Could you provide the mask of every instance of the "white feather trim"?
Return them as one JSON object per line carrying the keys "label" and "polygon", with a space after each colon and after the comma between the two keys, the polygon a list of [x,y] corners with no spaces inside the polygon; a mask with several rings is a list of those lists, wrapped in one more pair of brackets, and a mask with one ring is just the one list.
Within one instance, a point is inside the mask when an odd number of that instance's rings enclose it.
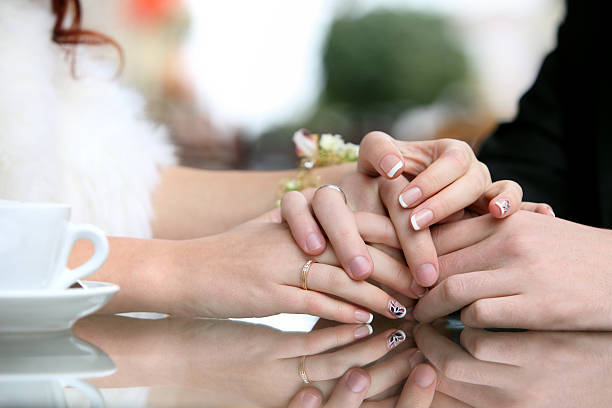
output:
{"label": "white feather trim", "polygon": [[96,224],[112,236],[151,237],[151,222],[153,215],[151,194],[159,180],[159,169],[175,164],[174,150],[163,127],[157,126],[145,117],[144,98],[111,79],[117,66],[92,58],[85,47],[80,47],[77,59],[78,80],[73,79],[64,51],[50,40],[53,18],[48,8],[50,2],[38,0],[1,0],[0,5],[0,155],[0,198],[9,200],[65,202],[73,206],[72,221]]}

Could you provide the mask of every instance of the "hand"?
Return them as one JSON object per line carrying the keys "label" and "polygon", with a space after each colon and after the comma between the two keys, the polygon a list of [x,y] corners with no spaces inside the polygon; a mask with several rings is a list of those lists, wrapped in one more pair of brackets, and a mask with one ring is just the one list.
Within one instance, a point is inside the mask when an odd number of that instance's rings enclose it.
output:
{"label": "hand", "polygon": [[418,325],[414,332],[416,342],[429,361],[438,371],[438,391],[463,402],[474,408],[485,407],[608,407],[612,398],[612,392],[609,386],[609,372],[612,334],[607,333],[531,332],[495,332],[466,328],[461,334],[461,347],[440,334],[429,325]]}
{"label": "hand", "polygon": [[118,367],[116,374],[96,380],[96,385],[103,387],[150,386],[161,387],[161,393],[149,392],[150,405],[171,406],[193,405],[193,401],[206,401],[206,406],[259,406],[270,407],[287,406],[288,400],[305,385],[299,375],[300,359],[305,356],[304,365],[307,376],[324,395],[328,395],[344,372],[352,367],[365,366],[373,382],[366,395],[372,396],[382,392],[405,379],[413,367],[423,362],[423,357],[413,346],[412,338],[406,335],[413,328],[389,329],[372,336],[368,325],[341,325],[308,333],[282,332],[266,326],[225,320],[189,319],[170,319],[150,320],[111,316],[93,316],[77,322],[74,330],[78,336],[97,345],[108,353]]}
{"label": "hand", "polygon": [[[221,234],[194,240],[175,243],[175,273],[171,280],[171,297],[180,298],[180,302],[174,302],[170,309],[172,314],[183,316],[229,317],[259,317],[283,312],[294,313],[306,313],[346,323],[369,323],[372,318],[370,310],[392,319],[403,318],[407,313],[407,307],[372,283],[351,280],[339,266],[338,260],[331,249],[311,258],[317,261],[312,264],[306,278],[308,290],[302,289],[301,271],[308,258],[294,242],[286,225],[272,222],[270,218],[262,217]],[[371,278],[386,285],[401,280],[397,277],[408,277],[405,265],[376,248],[368,247],[369,256],[377,263]],[[409,286],[411,280],[403,278],[404,285]],[[355,304],[369,309],[358,308]]]}
{"label": "hand", "polygon": [[[363,403],[371,383],[370,375],[364,370],[359,368],[353,368],[347,371],[338,382],[324,406],[328,408],[388,407],[407,408],[428,408],[433,400],[436,387],[436,373],[429,364],[419,364],[412,371],[399,397],[391,397],[381,401]],[[314,387],[309,387],[298,392],[289,404],[288,408],[321,408],[323,398],[320,392]]]}
{"label": "hand", "polygon": [[438,226],[433,229],[433,235],[440,258],[441,282],[419,301],[414,310],[415,317],[420,321],[428,322],[462,308],[461,319],[468,326],[481,328],[494,327],[558,330],[612,330],[612,232],[582,225],[532,212],[521,211],[502,222],[487,215]]}

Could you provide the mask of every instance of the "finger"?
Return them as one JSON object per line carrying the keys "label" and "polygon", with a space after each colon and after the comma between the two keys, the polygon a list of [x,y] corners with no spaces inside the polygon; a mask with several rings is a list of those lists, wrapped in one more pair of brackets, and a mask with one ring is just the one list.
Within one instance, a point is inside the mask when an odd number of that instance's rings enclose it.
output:
{"label": "finger", "polygon": [[321,353],[331,349],[347,345],[357,340],[368,336],[372,334],[372,327],[367,324],[344,324],[326,328],[314,330],[307,333],[294,333],[288,332],[283,339],[283,346],[280,354],[282,358],[286,358],[304,355],[312,355]]}
{"label": "finger", "polygon": [[403,389],[397,404],[397,408],[426,408],[430,407],[432,401],[436,390],[436,372],[429,364],[419,364],[412,371]]}
{"label": "finger", "polygon": [[473,166],[461,177],[446,187],[439,191],[433,196],[417,206],[412,210],[410,219],[412,228],[419,230],[434,224],[460,210],[469,206],[481,196],[490,182],[488,174],[483,174],[480,166]]}
{"label": "finger", "polygon": [[380,175],[387,178],[392,179],[403,173],[404,165],[404,160],[402,155],[394,140],[388,135],[382,132],[375,131],[367,134],[361,141],[358,162],[358,171],[370,176],[376,176]]}
{"label": "finger", "polygon": [[438,370],[441,378],[445,378],[456,381],[473,384],[495,386],[501,384],[508,375],[512,375],[517,372],[518,367],[494,363],[483,362],[474,358],[452,341],[438,333],[435,329],[428,325],[417,325],[413,331],[417,345],[430,363]]}
{"label": "finger", "polygon": [[430,408],[471,408],[473,407],[463,402],[441,392],[436,392]]}
{"label": "finger", "polygon": [[343,323],[368,323],[372,321],[373,316],[370,312],[358,307],[340,300],[334,299],[324,294],[310,290],[304,290],[291,286],[285,286],[280,289],[279,297],[283,303],[287,305],[287,313],[304,313]]}
{"label": "finger", "polygon": [[407,308],[394,298],[391,297],[380,288],[370,283],[363,281],[356,281],[347,276],[342,269],[332,266],[320,263],[313,263],[307,276],[307,287],[312,290],[333,295],[338,297],[344,300],[364,307],[367,309],[393,319],[404,318],[407,314]]}
{"label": "finger", "polygon": [[335,252],[343,268],[353,279],[362,280],[368,278],[372,272],[373,265],[365,244],[358,231],[354,214],[347,206],[341,193],[331,188],[324,188],[317,191],[312,201],[312,206],[318,221],[324,229]]}
{"label": "finger", "polygon": [[497,268],[501,261],[491,257],[482,256],[482,254],[487,252],[491,248],[491,244],[487,241],[481,241],[469,247],[439,257],[440,282],[453,275],[461,274],[475,271],[490,270]]}
{"label": "finger", "polygon": [[496,407],[503,406],[499,400],[500,393],[498,389],[490,386],[473,384],[447,379],[449,378],[440,377],[438,382],[437,389],[438,392],[475,407]]}
{"label": "finger", "polygon": [[458,179],[464,176],[472,166],[477,161],[473,152],[467,143],[457,140],[447,139],[442,141],[438,141],[438,148],[432,152],[432,158],[433,162],[415,177],[400,193],[397,198],[403,208],[413,208],[434,195]]}
{"label": "finger", "polygon": [[471,272],[450,276],[435,287],[419,301],[413,310],[415,318],[419,321],[428,323],[436,319],[447,315],[479,299],[511,295],[517,292],[517,282],[513,274],[500,270]]}
{"label": "finger", "polygon": [[484,215],[453,222],[434,226],[430,229],[432,238],[438,255],[441,256],[466,248],[486,239],[496,231],[499,221],[488,215]]}
{"label": "finger", "polygon": [[370,243],[383,244],[393,248],[401,248],[400,244],[393,225],[391,221],[388,217],[382,215],[366,212],[356,212],[354,213],[359,233],[365,242]]}
{"label": "finger", "polygon": [[464,209],[462,209],[439,221],[438,224],[442,224],[454,222],[459,221],[464,219],[466,214]]}
{"label": "finger", "polygon": [[[371,279],[388,287],[402,294],[416,299],[417,295],[412,289],[412,279],[410,271],[406,265],[380,249],[371,246],[367,246],[368,252],[374,264],[374,269],[370,277]],[[340,266],[334,252],[331,248],[327,248],[327,250],[322,254],[313,258],[316,261],[324,264]]]}
{"label": "finger", "polygon": [[521,209],[523,191],[519,184],[513,181],[507,180],[502,180],[491,184],[484,193],[470,208],[480,214],[490,213],[497,218],[503,218],[512,214]]}
{"label": "finger", "polygon": [[282,218],[286,221],[297,244],[306,253],[312,255],[317,255],[324,251],[326,247],[326,241],[318,225],[311,212],[306,197],[301,193],[297,191],[292,191],[285,194],[281,200],[281,212]]}
{"label": "finger", "polygon": [[494,332],[466,327],[462,332],[460,336],[460,344],[475,358],[484,361],[515,365],[519,366],[524,359],[525,354],[530,354],[531,358],[541,354],[542,349],[538,349],[539,354],[525,353],[531,342],[528,332],[519,333],[515,332]]}
{"label": "finger", "polygon": [[414,279],[412,290],[415,294],[420,296],[426,292],[424,288],[432,285],[438,280],[438,264],[436,251],[428,228],[417,232],[409,226],[409,220],[410,214],[401,208],[396,199],[398,193],[405,186],[407,182],[403,177],[395,180],[387,180],[381,181],[380,188],[380,192],[382,200],[388,210],[397,235],[400,241],[405,258]]}
{"label": "finger", "polygon": [[372,381],[366,397],[370,397],[378,394],[399,383],[407,378],[413,368],[424,361],[422,353],[417,353],[417,349],[413,348],[397,354],[368,368],[367,370],[371,377]]}
{"label": "finger", "polygon": [[340,377],[349,367],[364,366],[377,360],[384,356],[391,350],[403,343],[407,338],[406,333],[399,329],[389,329],[382,333],[357,344],[349,346],[335,352],[310,356],[304,360],[304,368],[308,376],[311,381],[321,381]]}
{"label": "finger", "polygon": [[555,213],[550,205],[543,203],[539,203],[525,202],[521,204],[521,209],[524,210],[538,213],[551,216],[556,217]]}
{"label": "finger", "polygon": [[499,297],[491,296],[485,296],[488,298],[475,301],[463,310],[461,314],[461,320],[467,326],[475,328],[498,327],[508,328],[537,329],[542,325],[537,322],[537,313],[534,313],[534,305],[526,304],[524,297],[510,293],[497,295]]}
{"label": "finger", "polygon": [[367,392],[371,382],[370,375],[364,370],[360,368],[352,368],[345,373],[339,381],[325,405],[326,408],[356,408],[360,406]]}
{"label": "finger", "polygon": [[317,408],[321,407],[323,397],[320,391],[313,387],[308,387],[299,391],[291,400],[288,405],[288,408]]}

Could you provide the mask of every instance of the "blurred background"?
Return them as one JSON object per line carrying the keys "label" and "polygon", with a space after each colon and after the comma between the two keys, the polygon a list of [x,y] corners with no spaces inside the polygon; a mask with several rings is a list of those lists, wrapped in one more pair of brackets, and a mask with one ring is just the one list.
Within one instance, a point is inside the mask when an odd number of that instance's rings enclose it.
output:
{"label": "blurred background", "polygon": [[556,29],[564,14],[562,0],[314,0],[304,1],[262,0],[258,1],[236,0],[84,0],[84,26],[112,35],[123,47],[127,62],[121,80],[147,97],[149,116],[167,126],[178,147],[182,164],[201,168],[222,169],[292,169],[297,162],[291,138],[295,130],[304,127],[319,133],[338,133],[356,144],[368,130],[383,130],[402,140],[452,137],[468,141],[476,149],[498,122],[513,118],[519,96],[530,86],[545,54],[555,45]]}

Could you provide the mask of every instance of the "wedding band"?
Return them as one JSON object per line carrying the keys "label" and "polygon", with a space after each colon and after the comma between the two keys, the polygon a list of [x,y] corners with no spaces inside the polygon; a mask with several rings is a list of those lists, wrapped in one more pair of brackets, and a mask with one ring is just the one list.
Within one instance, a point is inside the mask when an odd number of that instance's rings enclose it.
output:
{"label": "wedding band", "polygon": [[319,187],[317,189],[315,192],[315,193],[324,188],[330,188],[335,190],[341,193],[346,204],[348,203],[347,200],[346,196],[342,189],[337,185],[330,184],[326,184]]}
{"label": "wedding band", "polygon": [[299,367],[298,369],[299,375],[302,380],[305,384],[310,384],[311,380],[309,379],[305,369],[305,362],[306,356],[301,356],[299,363]]}
{"label": "wedding band", "polygon": [[308,290],[307,283],[307,277],[310,270],[311,266],[314,261],[311,259],[306,262],[302,268],[300,282],[302,289],[307,290]]}

